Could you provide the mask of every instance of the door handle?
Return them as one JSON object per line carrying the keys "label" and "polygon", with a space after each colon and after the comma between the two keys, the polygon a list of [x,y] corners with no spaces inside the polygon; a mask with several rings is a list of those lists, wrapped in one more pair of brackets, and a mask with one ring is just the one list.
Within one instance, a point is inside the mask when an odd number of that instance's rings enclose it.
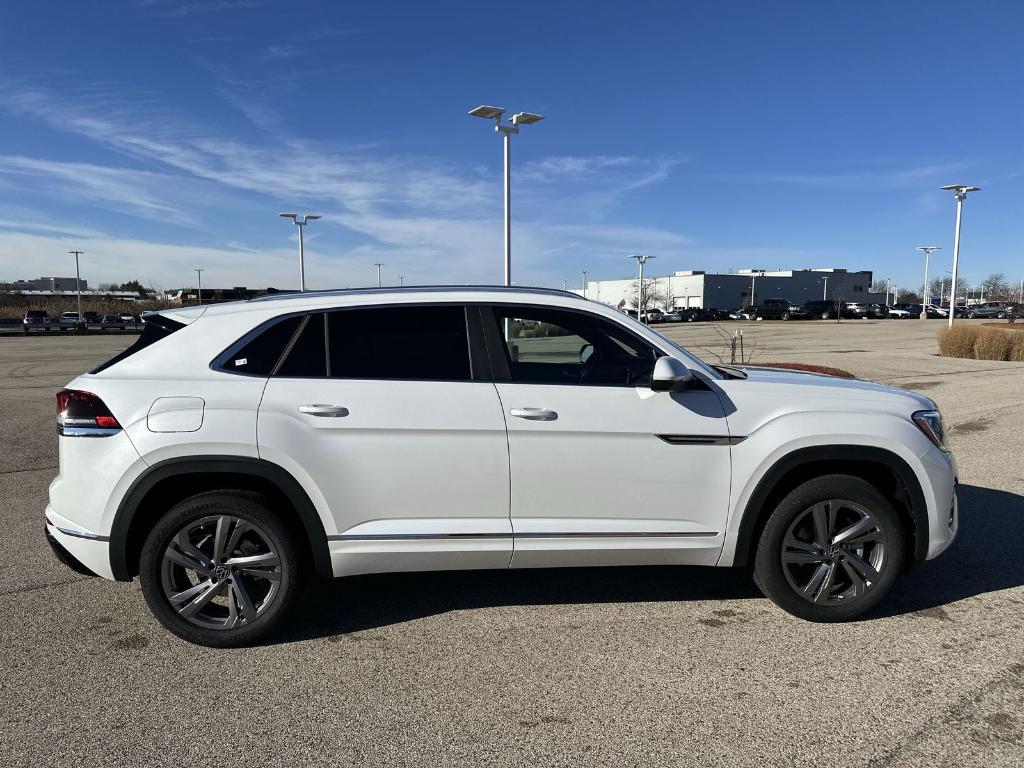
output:
{"label": "door handle", "polygon": [[321,417],[344,417],[349,415],[349,409],[343,406],[326,404],[305,404],[298,406],[298,412],[304,414]]}
{"label": "door handle", "polygon": [[511,416],[528,420],[543,421],[552,421],[558,419],[558,414],[554,410],[530,407],[523,408],[511,408],[509,412]]}

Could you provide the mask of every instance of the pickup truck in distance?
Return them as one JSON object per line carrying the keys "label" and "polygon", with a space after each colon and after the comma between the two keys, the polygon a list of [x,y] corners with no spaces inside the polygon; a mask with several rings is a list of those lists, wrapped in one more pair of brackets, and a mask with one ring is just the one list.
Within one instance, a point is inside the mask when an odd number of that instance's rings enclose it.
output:
{"label": "pickup truck in distance", "polygon": [[770,298],[764,300],[759,304],[749,309],[750,319],[765,319],[780,320],[803,319],[807,317],[807,313],[803,308],[784,298]]}

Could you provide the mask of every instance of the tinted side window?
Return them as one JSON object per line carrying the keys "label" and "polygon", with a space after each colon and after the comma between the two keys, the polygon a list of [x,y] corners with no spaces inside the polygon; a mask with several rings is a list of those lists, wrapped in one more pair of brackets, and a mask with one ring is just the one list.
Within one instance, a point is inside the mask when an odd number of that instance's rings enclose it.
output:
{"label": "tinted side window", "polygon": [[259,375],[269,375],[280,358],[302,320],[301,315],[282,320],[271,325],[247,343],[224,362],[222,367],[226,370]]}
{"label": "tinted side window", "polygon": [[284,376],[314,378],[326,376],[327,353],[325,339],[325,330],[326,314],[316,313],[309,316],[294,343],[275,373],[276,376]]}
{"label": "tinted side window", "polygon": [[649,386],[657,354],[654,349],[615,324],[590,314],[558,310],[496,307],[493,312],[503,338],[507,334],[505,350],[513,381],[520,383],[565,384],[603,386]]}
{"label": "tinted side window", "polygon": [[470,380],[470,362],[465,310],[460,306],[418,306],[358,309],[332,312],[328,316],[329,376],[336,378],[369,379],[461,380]]}

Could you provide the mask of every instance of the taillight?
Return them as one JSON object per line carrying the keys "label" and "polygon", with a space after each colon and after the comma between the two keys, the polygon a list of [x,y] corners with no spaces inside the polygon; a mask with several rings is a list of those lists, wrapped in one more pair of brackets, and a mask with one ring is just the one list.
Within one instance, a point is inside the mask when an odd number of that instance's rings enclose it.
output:
{"label": "taillight", "polygon": [[58,433],[65,436],[101,437],[115,434],[121,430],[121,426],[102,400],[96,395],[87,391],[63,389],[56,394],[57,423]]}

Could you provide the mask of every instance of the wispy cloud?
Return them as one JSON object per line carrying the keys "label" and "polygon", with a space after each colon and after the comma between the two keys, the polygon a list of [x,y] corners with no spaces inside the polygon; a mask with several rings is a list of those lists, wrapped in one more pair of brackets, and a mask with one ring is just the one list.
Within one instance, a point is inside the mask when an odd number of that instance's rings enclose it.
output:
{"label": "wispy cloud", "polygon": [[143,0],[137,5],[153,16],[160,18],[174,18],[178,19],[221,12],[253,9],[268,5],[267,0],[206,0],[202,2],[181,2],[174,0]]}
{"label": "wispy cloud", "polygon": [[952,162],[943,164],[931,164],[907,168],[865,169],[807,173],[773,172],[723,175],[719,178],[740,182],[786,184],[809,186],[834,187],[874,186],[881,188],[894,188],[917,187],[928,180],[955,174],[969,167],[967,162]]}

